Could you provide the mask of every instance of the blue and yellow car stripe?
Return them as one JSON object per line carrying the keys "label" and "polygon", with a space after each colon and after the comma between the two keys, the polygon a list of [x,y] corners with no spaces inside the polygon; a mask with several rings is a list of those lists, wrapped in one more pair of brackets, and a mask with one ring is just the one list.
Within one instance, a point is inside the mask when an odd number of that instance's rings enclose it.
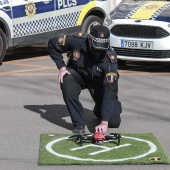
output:
{"label": "blue and yellow car stripe", "polygon": [[[25,11],[28,4],[28,3],[32,3],[36,10],[36,14],[40,14],[53,11],[58,11],[63,9],[67,9],[70,8],[69,6],[64,8],[62,6],[59,10],[59,8],[57,4],[55,4],[54,0],[50,1],[48,4],[44,4],[44,2],[43,1],[37,2],[34,3],[34,2],[30,0],[26,4],[22,4],[17,6],[12,7],[12,11],[14,11],[13,15],[13,19],[22,17],[26,16],[26,12]],[[85,5],[84,12],[86,12],[89,10],[88,7],[90,8],[92,4],[92,7],[95,3],[93,0],[92,3],[91,2],[89,6],[88,3],[89,5],[89,0],[83,0],[81,1],[77,0],[77,2],[76,6],[73,7]],[[81,22],[81,18],[83,15],[83,11],[81,17],[79,22]],[[12,17],[9,14],[10,18]]]}
{"label": "blue and yellow car stripe", "polygon": [[159,12],[160,13],[163,11],[160,9],[164,9],[168,3],[169,4],[170,4],[169,2],[161,1],[152,1],[150,2],[149,2],[140,7],[130,18],[133,19],[143,19],[147,20],[151,18],[152,18],[152,17],[154,14]]}
{"label": "blue and yellow car stripe", "polygon": [[112,20],[117,19],[133,19],[150,20],[154,20],[170,22],[170,1],[135,1],[132,3],[122,3],[117,6],[114,12],[111,16],[111,18]]}

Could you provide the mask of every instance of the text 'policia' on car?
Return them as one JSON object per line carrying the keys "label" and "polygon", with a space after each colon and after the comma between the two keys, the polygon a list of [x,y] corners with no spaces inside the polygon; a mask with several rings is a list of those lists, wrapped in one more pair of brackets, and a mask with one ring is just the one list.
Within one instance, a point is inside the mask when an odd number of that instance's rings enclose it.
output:
{"label": "text 'policia' on car", "polygon": [[80,31],[84,32],[88,32],[91,26],[98,24],[103,24],[104,19],[107,11],[111,11],[111,4],[112,0],[0,0],[0,63],[1,63],[6,53],[6,49],[10,47],[17,47],[28,46],[38,44],[47,43],[49,39],[55,37],[59,35],[68,34],[74,33]]}
{"label": "text 'policia' on car", "polygon": [[159,1],[155,0],[156,1],[128,0],[123,0],[119,5],[106,16],[104,23],[111,31],[111,46],[113,47],[117,54],[118,59],[123,61],[147,61],[166,62],[170,62],[170,0]]}

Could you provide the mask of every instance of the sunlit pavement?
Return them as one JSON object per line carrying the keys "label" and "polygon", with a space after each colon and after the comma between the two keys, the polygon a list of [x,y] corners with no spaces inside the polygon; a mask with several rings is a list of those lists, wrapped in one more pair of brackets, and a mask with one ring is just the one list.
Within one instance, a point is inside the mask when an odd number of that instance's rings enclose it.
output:
{"label": "sunlit pavement", "polygon": [[[1,117],[0,122],[1,149],[0,150],[0,170],[28,170],[33,169],[37,170],[70,169],[76,170],[95,169],[104,170],[102,169],[131,170],[148,170],[152,169],[157,170],[169,170],[170,166],[162,165],[127,165],[121,166],[117,165],[111,166],[40,166],[37,165],[39,149],[39,142],[40,134],[50,132],[72,134],[72,126],[68,112],[63,100],[58,81],[58,71],[54,63],[50,58],[46,46],[36,47],[30,48],[24,48],[13,51],[9,51],[3,63],[0,67],[1,107],[0,112]],[[169,124],[170,120],[170,109],[169,105],[170,99],[170,68],[168,64],[152,63],[128,63],[125,65],[119,65],[119,72],[120,76],[119,83],[119,98],[122,103],[123,110],[122,115],[122,123],[118,129],[109,129],[108,132],[129,133],[154,133],[170,159],[170,139],[169,134],[170,128]],[[80,99],[84,107],[87,121],[86,132],[93,132],[94,125],[97,121],[92,112],[94,104],[87,90],[83,90],[81,94]],[[66,58],[64,54],[65,62]]]}

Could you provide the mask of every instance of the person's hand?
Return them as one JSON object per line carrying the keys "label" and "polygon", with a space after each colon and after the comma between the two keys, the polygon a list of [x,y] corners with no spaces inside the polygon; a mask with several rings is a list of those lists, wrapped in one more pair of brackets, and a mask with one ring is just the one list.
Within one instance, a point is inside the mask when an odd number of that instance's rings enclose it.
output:
{"label": "person's hand", "polygon": [[101,121],[101,123],[99,125],[95,127],[95,131],[100,133],[105,134],[107,133],[108,123],[107,121]]}
{"label": "person's hand", "polygon": [[70,74],[70,72],[65,68],[67,67],[62,67],[61,69],[60,67],[58,79],[59,83],[63,83],[63,78],[65,74]]}

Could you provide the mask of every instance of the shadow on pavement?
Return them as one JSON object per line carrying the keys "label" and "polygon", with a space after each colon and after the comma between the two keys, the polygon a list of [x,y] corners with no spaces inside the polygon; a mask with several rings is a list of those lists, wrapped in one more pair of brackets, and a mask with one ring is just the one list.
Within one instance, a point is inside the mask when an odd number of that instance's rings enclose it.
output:
{"label": "shadow on pavement", "polygon": [[[50,122],[64,128],[69,130],[73,130],[73,126],[72,123],[70,123],[66,122],[64,118],[70,115],[67,109],[66,105],[25,105],[24,108],[34,112],[40,114],[41,118],[45,119]],[[95,117],[92,111],[88,109],[84,109],[86,120],[86,125],[88,129],[91,133],[94,133],[94,129],[100,122],[100,120]]]}
{"label": "shadow on pavement", "polygon": [[25,47],[12,49],[8,49],[5,57],[3,61],[3,62],[7,61],[18,60],[30,58],[39,57],[45,56],[49,55],[49,54],[48,50],[47,45],[42,45],[40,46],[35,46]]}

